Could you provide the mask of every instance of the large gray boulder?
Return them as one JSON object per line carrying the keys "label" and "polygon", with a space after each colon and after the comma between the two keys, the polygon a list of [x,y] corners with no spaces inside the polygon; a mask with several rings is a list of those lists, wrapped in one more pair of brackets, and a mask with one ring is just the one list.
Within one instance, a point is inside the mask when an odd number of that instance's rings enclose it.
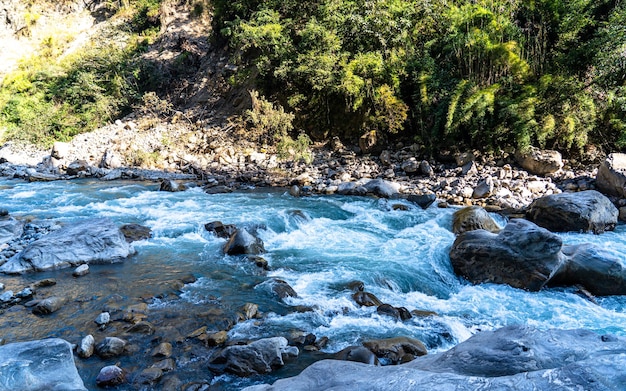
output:
{"label": "large gray boulder", "polygon": [[78,373],[74,361],[71,344],[65,340],[55,338],[42,340],[8,344],[0,347],[0,391],[41,391],[45,390],[86,391],[84,384]]}
{"label": "large gray boulder", "polygon": [[626,389],[626,377],[623,369],[626,364],[626,340],[610,335],[601,336],[587,330],[556,330],[540,331],[526,326],[509,326],[497,330],[479,333],[446,352],[419,357],[407,364],[381,367],[346,361],[324,360],[311,365],[296,377],[278,380],[272,385],[259,385],[247,388],[246,391],[267,391],[271,390],[310,391],[332,390],[337,391],[374,390],[473,391],[479,389],[494,391],[558,390],[563,391],[602,391]]}
{"label": "large gray boulder", "polygon": [[533,201],[526,213],[526,217],[538,225],[554,232],[588,232],[601,233],[614,229],[618,221],[619,211],[606,196],[594,190],[577,192],[554,194],[542,197]]}
{"label": "large gray boulder", "polygon": [[23,232],[24,223],[11,217],[0,217],[0,245],[7,243],[21,236]]}
{"label": "large gray boulder", "polygon": [[615,196],[622,197],[626,197],[626,154],[620,153],[613,153],[608,155],[604,162],[599,166],[596,181],[596,186],[604,193]]}
{"label": "large gray boulder", "polygon": [[245,345],[238,345],[230,346],[224,349],[211,359],[210,364],[211,369],[218,372],[227,372],[235,374],[239,376],[249,376],[257,374],[266,374],[284,365],[284,358],[291,356],[297,356],[298,352],[297,348],[288,346],[288,342],[286,338],[282,337],[275,337],[258,340]]}
{"label": "large gray boulder", "polygon": [[22,251],[10,258],[8,262],[0,267],[0,272],[10,274],[19,274],[31,271],[38,271],[76,266],[80,264],[90,264],[99,263],[103,264],[119,262],[133,253],[133,249],[126,240],[119,228],[110,219],[102,218],[82,221],[68,226],[53,232],[33,242]]}
{"label": "large gray boulder", "polygon": [[450,251],[450,257],[455,273],[464,277],[473,283],[504,283],[514,287],[536,291],[541,289],[548,281],[564,260],[561,252],[562,240],[555,234],[528,221],[521,219],[512,219],[497,235],[482,229],[464,232],[457,237]]}
{"label": "large gray boulder", "polygon": [[598,296],[615,295],[626,295],[626,265],[621,254],[615,252],[609,249],[590,244],[563,246],[562,252],[567,258],[563,265],[552,278],[549,285],[558,286],[568,286],[581,285],[591,293]]}
{"label": "large gray boulder", "polygon": [[562,155],[558,151],[550,150],[542,150],[531,146],[527,151],[515,153],[515,158],[519,165],[530,173],[538,175],[544,175],[556,172],[563,167]]}

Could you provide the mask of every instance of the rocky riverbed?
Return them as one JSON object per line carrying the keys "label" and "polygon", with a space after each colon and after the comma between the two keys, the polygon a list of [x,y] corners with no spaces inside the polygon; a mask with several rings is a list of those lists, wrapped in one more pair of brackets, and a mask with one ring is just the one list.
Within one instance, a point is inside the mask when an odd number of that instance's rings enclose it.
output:
{"label": "rocky riverbed", "polygon": [[[394,144],[394,149],[364,154],[362,148],[346,146],[336,140],[315,148],[312,163],[284,161],[253,144],[231,142],[216,128],[200,132],[166,123],[142,130],[131,120],[117,123],[44,152],[8,144],[0,148],[0,176],[41,183],[90,178],[102,182],[131,179],[153,181],[161,191],[174,192],[194,187],[212,195],[266,187],[284,188],[294,199],[319,194],[372,195],[386,201],[380,205],[386,212],[471,205],[484,207],[477,218],[453,221],[450,230],[458,235],[450,253],[456,273],[474,283],[502,283],[534,291],[549,286],[578,286],[586,299],[595,300],[594,295],[624,295],[626,276],[620,260],[588,246],[566,246],[545,228],[558,216],[559,226],[569,219],[573,231],[605,232],[615,229],[624,200],[620,192],[621,154],[612,155],[600,166],[577,171],[551,151],[533,151],[527,156],[488,157],[470,152],[453,154],[438,161],[423,158],[417,145]],[[77,361],[80,370],[89,372],[87,389],[94,385],[133,389],[171,389],[198,390],[213,387],[237,388],[230,379],[222,384],[218,378],[224,374],[246,377],[274,373],[288,363],[292,372],[324,357],[372,364],[427,363],[382,370],[357,365],[349,369],[362,381],[402,375],[407,384],[433,380],[433,361],[456,358],[467,344],[424,360],[417,358],[439,343],[411,339],[377,340],[328,354],[328,337],[305,332],[251,339],[231,337],[234,327],[268,321],[255,301],[226,306],[218,296],[200,306],[186,305],[181,309],[153,306],[163,300],[175,300],[198,280],[187,267],[169,277],[168,287],[150,288],[143,295],[128,294],[90,299],[83,297],[66,298],[68,279],[43,278],[61,267],[71,267],[71,278],[82,283],[86,293],[99,280],[89,270],[103,271],[113,267],[100,264],[123,260],[134,253],[133,241],[150,238],[149,228],[138,225],[129,230],[105,220],[93,220],[70,226],[38,220],[29,221],[4,212],[0,229],[0,259],[3,273],[13,274],[35,269],[43,277],[16,277],[23,287],[3,292],[0,298],[4,312],[28,311],[33,320],[54,316],[63,308],[82,313],[84,305],[89,308],[89,327],[75,325],[62,332],[50,330],[49,335],[65,338],[76,344],[68,351],[63,341],[50,340],[19,347],[11,343],[0,349],[4,361],[31,360],[36,367],[12,366],[13,379],[22,379],[32,373],[47,386],[67,384],[67,389],[85,389],[72,370],[72,353],[92,363]],[[480,376],[484,384],[505,389],[522,377],[535,386],[563,384],[563,390],[604,382],[610,387],[624,387],[623,378],[602,375],[605,365],[587,367],[596,356],[581,356],[570,366],[553,364],[563,359],[558,351],[550,365],[520,368],[492,381],[486,365],[471,372],[455,368],[443,371],[451,387],[470,382],[466,376]],[[265,250],[258,232],[266,229],[259,225],[232,226],[215,221],[202,224],[210,234],[228,239],[221,250],[227,256],[244,257],[246,278],[251,278],[279,304],[298,298],[298,293],[286,280],[266,276],[271,265],[263,257]],[[355,312],[374,307],[374,314],[399,323],[438,315],[427,308],[415,309],[381,300],[361,281],[340,288],[351,292]],[[554,257],[515,281],[508,264],[499,268],[488,261],[499,257],[489,253],[488,244],[503,241],[525,264],[540,257],[547,248]],[[275,389],[297,389],[323,375],[325,386],[347,384],[354,378],[333,374],[342,364],[323,361],[292,380],[275,383]],[[502,331],[484,336],[488,343],[503,344],[510,334],[523,333],[529,344],[544,352],[545,335],[532,329]],[[41,371],[32,357],[62,356],[70,361],[59,364],[67,377],[58,378]],[[592,343],[611,341],[610,352],[623,350],[624,341],[611,335],[599,336],[578,330]],[[502,224],[481,220],[487,211],[502,213],[504,219],[527,216],[532,222]],[[563,194],[577,194],[577,200],[563,199],[544,207],[538,201]],[[462,260],[478,258],[489,262],[485,269],[460,264]],[[295,221],[305,221],[311,218],[296,209],[288,216]],[[297,313],[315,312],[313,307],[297,306],[288,310]],[[586,375],[575,378],[570,375],[584,365]],[[502,348],[503,361],[518,354]],[[569,332],[553,331],[557,338],[570,338]],[[539,240],[523,242],[525,237],[536,232]],[[17,383],[4,383],[5,390],[15,388]],[[621,268],[618,276],[603,271],[616,269]],[[496,244],[497,251],[511,252]],[[341,316],[339,311],[326,316]],[[446,339],[444,331],[437,338]]]}

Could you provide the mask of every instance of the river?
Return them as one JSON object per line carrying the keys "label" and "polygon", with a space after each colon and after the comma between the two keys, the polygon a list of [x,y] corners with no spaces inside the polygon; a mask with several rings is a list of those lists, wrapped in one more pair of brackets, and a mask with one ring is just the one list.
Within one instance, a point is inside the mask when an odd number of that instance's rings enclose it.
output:
{"label": "river", "polygon": [[[248,191],[209,195],[199,187],[176,193],[159,192],[157,182],[107,182],[87,180],[29,183],[21,180],[0,178],[0,209],[7,209],[12,216],[28,220],[53,220],[65,224],[88,217],[108,217],[119,224],[136,223],[152,228],[152,238],[133,243],[136,253],[120,265],[92,265],[90,275],[72,279],[70,269],[15,276],[0,276],[7,289],[16,291],[41,278],[55,278],[59,283],[47,290],[46,295],[63,294],[70,302],[55,314],[40,318],[21,306],[12,307],[0,315],[0,334],[8,343],[57,336],[77,344],[86,333],[93,333],[97,340],[121,330],[120,325],[97,331],[92,321],[102,311],[146,302],[160,324],[170,325],[173,335],[183,335],[203,321],[188,319],[213,306],[235,310],[250,302],[258,304],[263,318],[240,322],[227,333],[231,340],[279,336],[299,330],[330,339],[323,352],[332,353],[365,340],[379,337],[408,336],[422,340],[431,353],[444,350],[478,332],[512,324],[527,324],[542,328],[581,328],[626,336],[626,296],[599,297],[596,304],[569,288],[531,292],[495,284],[470,285],[453,274],[448,255],[454,236],[450,230],[453,208],[442,209],[432,206],[425,211],[409,202],[361,197],[333,196],[292,197],[283,189],[252,189]],[[184,381],[210,382],[218,389],[233,389],[296,374],[316,356],[304,354],[298,361],[271,375],[242,379],[229,375],[213,376],[206,367],[206,352],[196,347],[185,349],[181,337],[171,337],[179,342],[175,375]],[[225,241],[205,231],[204,224],[214,221],[238,225],[255,225],[268,253],[262,254],[272,269],[265,274],[241,257],[225,256],[221,249]],[[362,281],[366,290],[392,306],[437,312],[437,316],[415,317],[403,322],[378,314],[375,307],[359,307],[352,299],[348,284],[353,281]],[[132,356],[115,360],[75,359],[80,373],[88,389],[96,389],[94,378],[101,367],[118,361],[130,369],[142,368],[143,346],[137,345]],[[564,243],[595,242],[626,255],[626,227],[620,224],[615,231],[599,235],[562,233]],[[263,283],[272,277],[287,281],[299,296],[281,301]],[[178,290],[172,287],[172,282],[191,274],[198,280]],[[162,332],[151,343],[169,339],[165,325]],[[493,215],[501,225],[506,222],[501,216]],[[177,317],[174,327],[166,320]],[[118,388],[132,390],[137,386],[129,385]],[[308,306],[311,311],[293,311]]]}

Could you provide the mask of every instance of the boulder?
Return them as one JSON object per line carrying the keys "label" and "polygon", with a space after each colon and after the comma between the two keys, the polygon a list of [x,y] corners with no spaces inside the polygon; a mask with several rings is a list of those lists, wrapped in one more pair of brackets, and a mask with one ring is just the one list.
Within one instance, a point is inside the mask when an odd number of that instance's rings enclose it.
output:
{"label": "boulder", "polygon": [[79,391],[86,391],[84,384],[78,373],[74,361],[71,344],[65,340],[54,338],[27,342],[12,343],[0,347],[0,390],[7,391],[12,390],[29,391],[52,390]]}
{"label": "boulder", "polygon": [[81,172],[84,173],[88,173],[90,169],[90,166],[88,162],[84,160],[76,160],[69,164],[66,168],[66,173],[71,176],[76,176],[80,174]]}
{"label": "boulder", "polygon": [[352,296],[354,301],[361,306],[373,306],[380,307],[383,303],[373,294],[368,292],[362,291],[356,291]]}
{"label": "boulder", "polygon": [[226,225],[219,221],[214,221],[204,225],[205,230],[214,234],[218,237],[227,239],[231,237],[235,233],[237,229],[235,225],[230,224],[226,224]]}
{"label": "boulder", "polygon": [[362,346],[350,346],[336,353],[335,357],[337,360],[358,362],[361,363],[374,366],[379,364],[378,359],[374,353],[367,348]]}
{"label": "boulder", "polygon": [[135,241],[144,240],[151,238],[152,234],[151,229],[148,227],[137,224],[131,223],[133,224],[126,224],[120,227],[120,230],[124,236],[127,242],[131,243]]}
{"label": "boulder", "polygon": [[501,229],[495,221],[484,208],[477,206],[469,206],[458,210],[453,215],[452,231],[456,235],[469,231],[481,229],[496,233]]}
{"label": "boulder", "polygon": [[622,153],[611,153],[607,157],[599,167],[596,179],[596,185],[599,190],[607,194],[624,198],[626,197],[626,154]]}
{"label": "boulder", "polygon": [[487,176],[480,181],[474,189],[472,194],[472,198],[477,199],[484,198],[488,197],[493,194],[494,190],[494,184],[492,176]]}
{"label": "boulder", "polygon": [[473,283],[504,283],[514,287],[536,291],[542,288],[548,281],[564,260],[561,251],[562,242],[559,236],[526,220],[518,219],[513,219],[497,234],[482,230],[474,230],[461,233],[455,241],[450,251],[450,259],[455,272]]}
{"label": "boulder", "polygon": [[54,296],[42,300],[37,303],[34,307],[32,311],[34,314],[41,315],[47,315],[53,313],[57,311],[66,303],[66,299],[61,297]]}
{"label": "boulder", "polygon": [[364,342],[363,345],[375,354],[380,359],[384,359],[388,360],[393,364],[397,364],[411,361],[417,357],[422,356],[427,354],[427,350],[423,343],[417,339],[406,337],[396,337],[391,338],[372,340]]}
{"label": "boulder", "polygon": [[78,346],[77,345],[76,351],[77,355],[82,358],[88,358],[92,356],[94,352],[95,348],[95,340],[92,335],[88,335],[83,338]]}
{"label": "boulder", "polygon": [[531,146],[528,151],[515,153],[515,158],[520,166],[530,173],[538,175],[544,175],[556,172],[563,167],[562,155],[558,151],[550,150],[541,150]]}
{"label": "boulder", "polygon": [[119,228],[110,219],[100,218],[81,221],[53,232],[29,244],[24,250],[10,258],[7,263],[0,267],[0,272],[10,274],[19,274],[31,271],[38,271],[70,267],[85,263],[89,264],[100,263],[112,263],[119,262],[134,252],[133,248],[129,245]]}
{"label": "boulder", "polygon": [[382,152],[384,146],[379,133],[375,130],[371,130],[363,134],[359,139],[359,148],[363,154],[378,153]]}
{"label": "boulder", "polygon": [[504,391],[551,390],[576,390],[597,391],[626,389],[626,380],[623,369],[626,364],[626,340],[612,335],[599,335],[587,330],[553,330],[541,331],[525,326],[509,326],[493,331],[485,331],[477,334],[446,352],[420,357],[406,364],[394,366],[374,366],[351,362],[331,360],[318,361],[295,377],[278,380],[272,385],[259,385],[246,388],[245,391],[292,390],[320,391],[325,390],[343,391],[364,390],[386,390],[407,391],[411,390],[466,391],[483,390]]}
{"label": "boulder", "polygon": [[567,231],[600,233],[613,230],[618,221],[619,211],[607,197],[594,190],[589,190],[573,193],[562,193],[545,196],[533,201],[526,213],[527,219],[553,232],[569,232]]}
{"label": "boulder", "polygon": [[426,176],[430,177],[434,177],[435,175],[434,169],[432,167],[428,161],[424,160],[423,159],[420,163],[419,168],[421,173]]}
{"label": "boulder", "polygon": [[26,170],[26,177],[29,182],[43,182],[56,181],[62,179],[61,176],[54,174],[39,172],[34,169],[30,168]]}
{"label": "boulder", "polygon": [[80,277],[89,274],[90,270],[88,265],[86,264],[82,264],[75,269],[72,274],[75,277]]}
{"label": "boulder", "polygon": [[127,343],[125,340],[115,337],[106,337],[101,343],[96,346],[96,352],[100,357],[105,359],[122,355],[124,352]]}
{"label": "boulder", "polygon": [[109,169],[117,169],[123,166],[122,161],[120,157],[114,152],[108,149],[104,153],[100,163],[98,167]]}
{"label": "boulder", "polygon": [[102,387],[115,387],[120,385],[126,382],[126,372],[121,368],[116,365],[111,365],[102,368],[96,378],[96,382],[97,386]]}
{"label": "boulder", "polygon": [[223,248],[224,253],[231,255],[256,254],[264,253],[265,251],[263,243],[261,239],[253,235],[244,228],[236,230],[230,237],[230,238],[226,243]]}
{"label": "boulder", "polygon": [[563,246],[562,252],[567,258],[562,266],[550,281],[550,285],[555,286],[566,286],[581,285],[592,294],[600,296],[613,295],[626,295],[626,266],[623,260],[623,256],[609,249],[591,244],[581,244],[577,245]]}
{"label": "boulder", "polygon": [[418,205],[419,206],[423,209],[427,209],[429,206],[433,204],[436,199],[436,195],[432,193],[427,193],[429,194],[409,195],[407,198],[408,201]]}
{"label": "boulder", "polygon": [[52,148],[51,153],[51,157],[57,159],[65,159],[69,154],[70,148],[70,144],[65,142],[54,142]]}
{"label": "boulder", "polygon": [[24,223],[11,217],[0,217],[0,246],[22,236]]}
{"label": "boulder", "polygon": [[384,198],[390,198],[395,196],[399,194],[401,186],[397,183],[388,181],[378,178],[367,182],[363,186],[367,191],[367,192],[379,197]]}
{"label": "boulder", "polygon": [[264,374],[269,373],[278,368],[284,366],[284,357],[293,353],[293,348],[289,347],[287,339],[283,337],[276,337],[258,340],[245,345],[236,345],[225,348],[210,360],[210,369],[217,372],[225,372],[232,373],[239,376],[249,376],[257,374]]}
{"label": "boulder", "polygon": [[170,179],[164,179],[160,182],[159,191],[175,192],[182,191],[186,190],[186,187],[184,185],[180,184],[174,180]]}

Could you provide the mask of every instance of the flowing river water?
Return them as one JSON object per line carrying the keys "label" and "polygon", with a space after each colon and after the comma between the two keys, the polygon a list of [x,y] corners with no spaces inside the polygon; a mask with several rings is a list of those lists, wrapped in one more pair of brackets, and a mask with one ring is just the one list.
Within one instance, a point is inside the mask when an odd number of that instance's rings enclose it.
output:
{"label": "flowing river water", "polygon": [[[471,285],[454,274],[447,254],[455,238],[450,229],[453,210],[434,207],[424,210],[403,200],[389,200],[361,197],[331,196],[291,197],[285,190],[265,189],[211,195],[198,188],[176,193],[160,192],[154,182],[106,182],[86,180],[34,183],[0,177],[0,208],[7,209],[12,216],[27,220],[51,220],[70,225],[73,220],[106,216],[119,224],[136,223],[152,228],[152,238],[132,243],[137,253],[118,265],[92,265],[90,275],[72,279],[70,269],[13,276],[0,276],[7,289],[18,291],[35,281],[53,277],[59,282],[44,294],[65,296],[69,301],[59,312],[40,318],[21,306],[13,306],[0,315],[0,337],[11,343],[57,336],[77,344],[83,336],[91,332],[97,341],[120,330],[118,325],[99,331],[93,322],[99,312],[148,302],[148,310],[158,315],[155,325],[166,324],[150,343],[162,340],[179,340],[203,322],[202,312],[217,306],[237,311],[246,303],[257,303],[264,317],[238,323],[228,332],[229,340],[249,340],[290,334],[295,329],[330,339],[322,352],[331,353],[368,339],[405,336],[422,340],[430,352],[446,350],[477,332],[512,324],[527,324],[542,328],[580,328],[626,336],[626,296],[597,298],[597,304],[578,294],[575,289],[548,289],[535,293],[496,284]],[[208,382],[218,389],[234,389],[295,374],[318,356],[304,352],[299,360],[270,375],[244,379],[229,375],[214,376],[206,367],[206,351],[191,346],[176,353],[178,377],[185,381]],[[224,240],[205,231],[204,224],[215,220],[234,225],[255,225],[268,253],[262,254],[272,269],[263,274],[251,263],[222,253]],[[437,312],[437,316],[417,317],[401,322],[377,313],[375,307],[361,307],[352,300],[349,282],[362,281],[366,290],[392,306]],[[101,367],[117,362],[131,371],[148,366],[149,349],[143,364],[143,346],[138,345],[130,358],[75,360],[88,389],[96,389],[95,377]],[[615,231],[600,235],[582,234],[562,234],[564,243],[595,242],[626,255],[626,227],[620,224]],[[270,292],[265,282],[272,277],[287,281],[299,296],[281,301]],[[198,279],[180,289],[172,287],[172,282],[191,274]],[[494,215],[500,224],[505,224],[504,218]],[[138,389],[131,384],[118,389]],[[394,204],[403,204],[406,208],[394,209]],[[158,384],[141,389],[160,389]],[[305,307],[310,311],[292,310]]]}

